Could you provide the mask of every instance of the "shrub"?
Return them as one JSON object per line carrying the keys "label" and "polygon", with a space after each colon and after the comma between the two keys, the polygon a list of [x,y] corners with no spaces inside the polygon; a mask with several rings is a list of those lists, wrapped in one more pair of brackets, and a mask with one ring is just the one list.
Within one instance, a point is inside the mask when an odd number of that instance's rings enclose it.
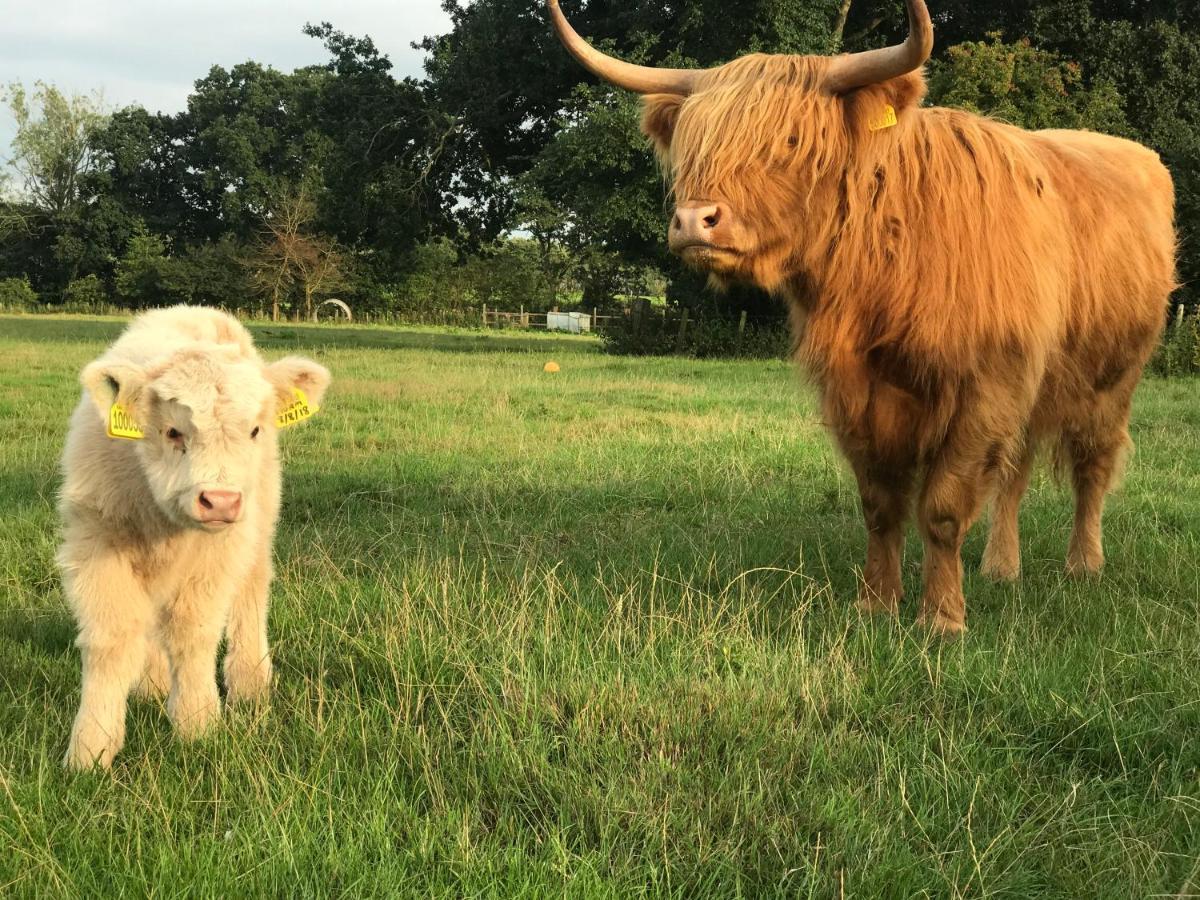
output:
{"label": "shrub", "polygon": [[1168,324],[1161,341],[1149,365],[1149,369],[1152,373],[1165,377],[1172,377],[1200,373],[1200,308],[1195,309],[1190,315],[1185,315],[1181,306],[1180,313]]}
{"label": "shrub", "polygon": [[32,310],[37,306],[38,296],[27,278],[8,277],[0,280],[0,308],[23,310]]}
{"label": "shrub", "polygon": [[110,300],[109,294],[103,282],[93,273],[82,278],[73,280],[68,284],[64,294],[64,302],[73,308],[86,309],[93,309],[108,304]]}
{"label": "shrub", "polygon": [[605,328],[601,335],[605,351],[612,354],[633,355],[681,355],[696,358],[737,358],[782,359],[789,355],[791,344],[786,321],[771,319],[747,323],[740,335],[737,322],[713,317],[689,318],[685,326],[682,314],[672,312],[664,315],[643,308],[641,312],[632,312],[621,321]]}

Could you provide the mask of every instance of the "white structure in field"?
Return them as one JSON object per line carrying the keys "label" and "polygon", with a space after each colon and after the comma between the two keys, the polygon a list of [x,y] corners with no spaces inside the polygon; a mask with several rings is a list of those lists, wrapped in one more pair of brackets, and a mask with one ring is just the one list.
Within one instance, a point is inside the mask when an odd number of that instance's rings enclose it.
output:
{"label": "white structure in field", "polygon": [[573,312],[547,312],[547,331],[564,331],[574,333],[586,333],[592,331],[592,321],[591,316],[585,313]]}

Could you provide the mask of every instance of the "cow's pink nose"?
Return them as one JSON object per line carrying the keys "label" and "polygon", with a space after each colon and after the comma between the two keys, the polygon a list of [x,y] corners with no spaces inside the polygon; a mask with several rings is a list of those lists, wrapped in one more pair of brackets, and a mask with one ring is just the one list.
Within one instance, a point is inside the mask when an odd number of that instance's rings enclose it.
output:
{"label": "cow's pink nose", "polygon": [[684,202],[677,205],[668,235],[671,251],[678,252],[689,247],[719,244],[717,237],[719,227],[727,216],[727,212],[721,204],[701,202]]}
{"label": "cow's pink nose", "polygon": [[231,523],[237,521],[241,506],[242,496],[240,492],[225,490],[206,490],[199,494],[197,500],[197,517],[200,522],[209,523]]}

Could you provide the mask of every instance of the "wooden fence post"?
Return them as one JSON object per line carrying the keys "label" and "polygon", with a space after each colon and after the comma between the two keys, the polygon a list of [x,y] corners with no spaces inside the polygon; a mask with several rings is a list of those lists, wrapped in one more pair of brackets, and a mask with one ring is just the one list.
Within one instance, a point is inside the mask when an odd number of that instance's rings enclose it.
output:
{"label": "wooden fence post", "polygon": [[689,310],[685,307],[683,312],[677,337],[675,350],[676,354],[682,354],[683,348],[689,317]]}
{"label": "wooden fence post", "polygon": [[741,312],[737,332],[736,346],[738,350],[740,350],[747,321],[747,311],[743,309]]}
{"label": "wooden fence post", "polygon": [[520,306],[520,324],[523,329],[528,329],[529,325],[528,315],[523,304]]}
{"label": "wooden fence post", "polygon": [[488,315],[487,306],[485,302],[482,306],[482,324],[485,329],[488,325]]}

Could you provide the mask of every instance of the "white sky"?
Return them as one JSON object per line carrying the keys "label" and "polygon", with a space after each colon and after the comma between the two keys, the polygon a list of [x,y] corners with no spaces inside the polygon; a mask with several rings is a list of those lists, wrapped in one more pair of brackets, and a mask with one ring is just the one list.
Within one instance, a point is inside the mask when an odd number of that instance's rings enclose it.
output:
{"label": "white sky", "polygon": [[[231,66],[249,59],[285,71],[329,59],[320,42],[301,33],[304,24],[328,21],[337,29],[357,36],[370,35],[379,50],[393,61],[395,76],[422,75],[422,54],[409,43],[449,30],[449,21],[437,0],[221,0],[0,0],[0,85],[22,80],[29,87],[38,78],[79,94],[101,89],[106,104],[114,109],[137,102],[152,111],[176,112],[184,108],[191,86],[214,65]],[[0,158],[7,157],[14,128],[6,107],[0,111]]]}

